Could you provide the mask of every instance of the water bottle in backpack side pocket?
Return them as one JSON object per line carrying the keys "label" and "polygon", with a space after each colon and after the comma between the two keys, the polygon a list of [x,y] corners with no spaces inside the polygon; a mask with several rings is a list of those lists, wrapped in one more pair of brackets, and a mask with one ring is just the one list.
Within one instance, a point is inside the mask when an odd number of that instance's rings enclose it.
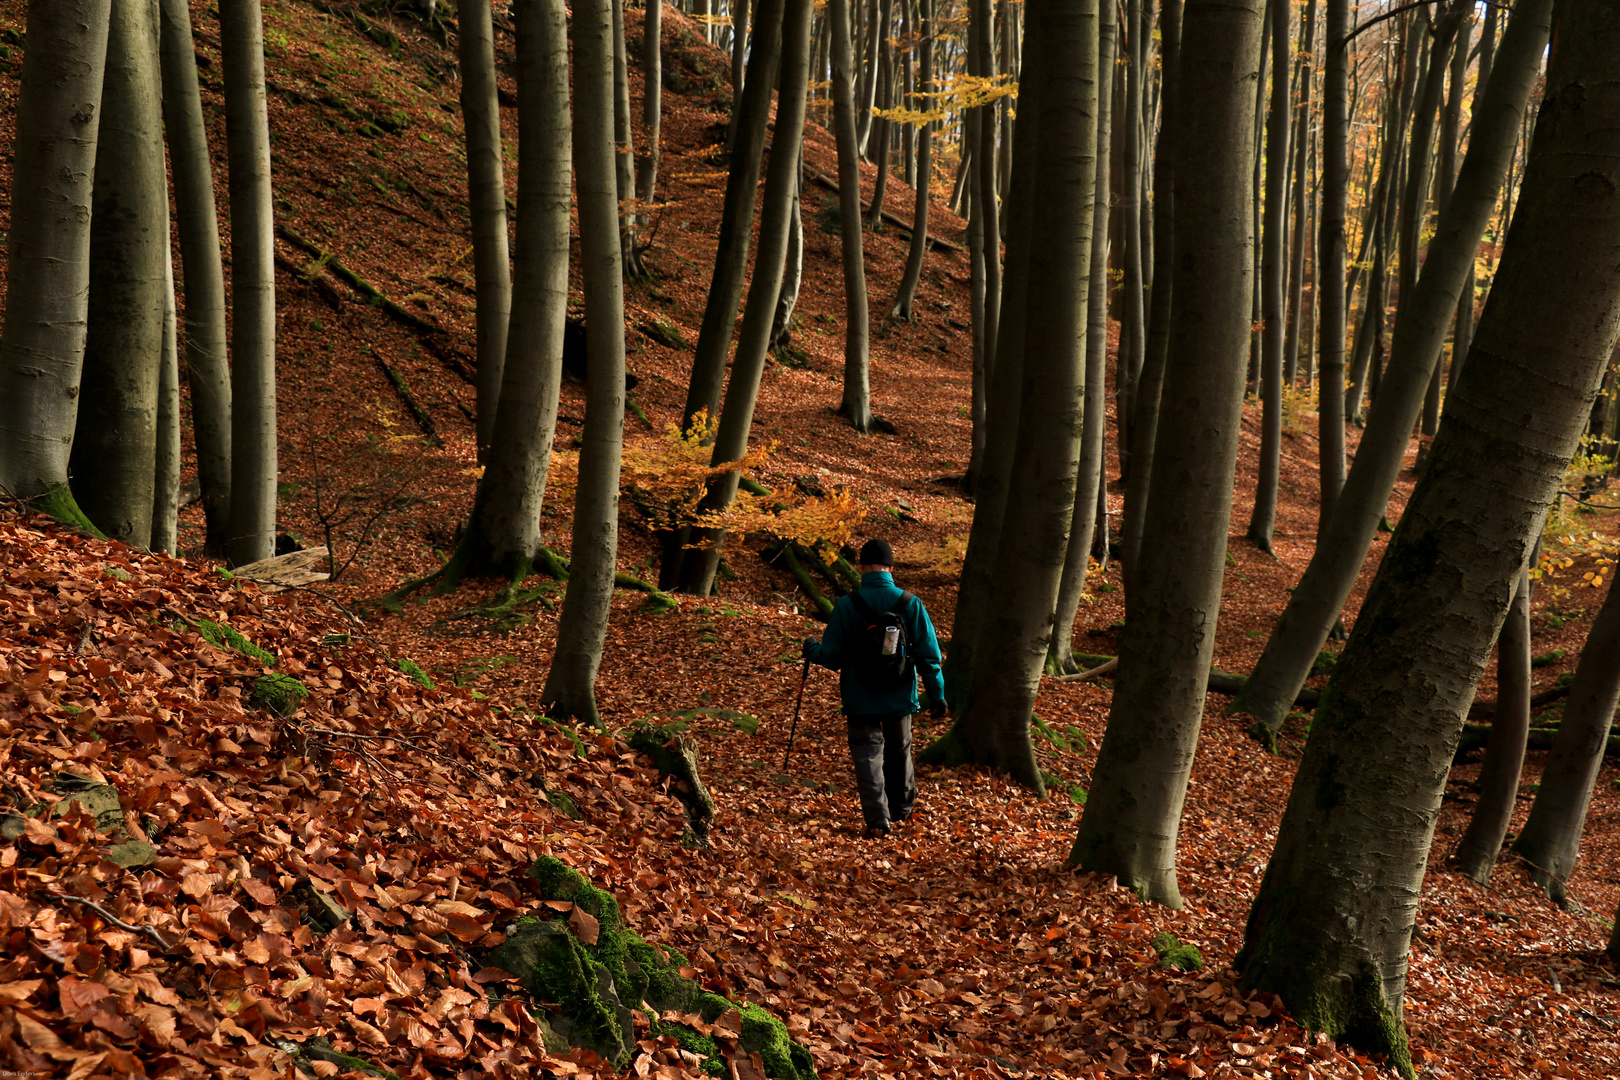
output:
{"label": "water bottle in backpack side pocket", "polygon": [[891,656],[895,655],[899,647],[900,628],[892,625],[885,628],[882,650],[883,656]]}

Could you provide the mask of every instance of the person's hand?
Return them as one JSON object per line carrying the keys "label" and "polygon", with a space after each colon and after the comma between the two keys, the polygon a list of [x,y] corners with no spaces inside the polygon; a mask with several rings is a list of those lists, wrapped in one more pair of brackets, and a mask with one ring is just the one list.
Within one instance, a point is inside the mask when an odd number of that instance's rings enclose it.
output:
{"label": "person's hand", "polygon": [[804,640],[801,652],[802,657],[807,660],[811,660],[813,652],[820,644],[820,639],[813,637],[809,637]]}
{"label": "person's hand", "polygon": [[933,720],[943,720],[947,718],[949,714],[948,706],[944,701],[931,703],[930,710],[930,715]]}

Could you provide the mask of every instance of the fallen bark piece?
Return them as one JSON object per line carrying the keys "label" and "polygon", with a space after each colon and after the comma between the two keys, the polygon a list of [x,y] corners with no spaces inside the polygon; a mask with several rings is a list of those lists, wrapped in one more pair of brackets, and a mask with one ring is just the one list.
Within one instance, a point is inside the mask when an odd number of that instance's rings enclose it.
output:
{"label": "fallen bark piece", "polygon": [[263,592],[269,593],[328,580],[330,574],[315,567],[329,564],[329,549],[323,545],[247,564],[232,571],[234,577],[251,580],[259,584]]}

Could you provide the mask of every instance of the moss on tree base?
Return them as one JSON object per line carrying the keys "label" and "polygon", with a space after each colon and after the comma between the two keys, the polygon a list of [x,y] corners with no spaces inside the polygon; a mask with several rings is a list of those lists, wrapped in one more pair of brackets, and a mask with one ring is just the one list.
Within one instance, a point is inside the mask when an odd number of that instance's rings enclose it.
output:
{"label": "moss on tree base", "polygon": [[106,539],[105,534],[94,525],[78,505],[68,485],[61,484],[50,488],[30,501],[30,505],[63,525],[80,529],[100,539]]}

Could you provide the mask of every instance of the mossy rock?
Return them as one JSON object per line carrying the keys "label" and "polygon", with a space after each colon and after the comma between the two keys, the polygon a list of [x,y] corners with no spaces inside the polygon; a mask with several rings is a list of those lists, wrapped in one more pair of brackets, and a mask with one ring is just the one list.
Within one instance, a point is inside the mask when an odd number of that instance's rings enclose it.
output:
{"label": "mossy rock", "polygon": [[279,717],[285,717],[296,711],[308,696],[309,690],[295,678],[289,675],[272,673],[255,678],[249,704],[266,710]]}
{"label": "mossy rock", "polygon": [[661,774],[676,779],[675,794],[685,808],[690,830],[698,843],[706,843],[715,814],[715,804],[700,776],[697,745],[691,738],[683,734],[684,724],[679,721],[661,725],[642,720],[630,729],[626,742],[634,749],[649,756]]}
{"label": "mossy rock", "polygon": [[761,1055],[766,1076],[774,1080],[816,1080],[817,1075],[812,1057],[807,1049],[792,1041],[783,1022],[758,1005],[750,1003],[738,1003],[716,994],[704,994],[698,1001],[699,1011],[705,1023],[711,1023],[728,1010],[736,1009],[741,1017],[741,1037],[739,1041],[743,1050]]}
{"label": "mossy rock", "polygon": [[1155,936],[1152,942],[1153,947],[1159,958],[1157,966],[1161,968],[1174,968],[1185,971],[1201,971],[1205,965],[1200,950],[1195,946],[1183,944],[1172,934],[1165,932]]}
{"label": "mossy rock", "polygon": [[307,1074],[316,1075],[316,1071],[312,1066],[313,1062],[326,1062],[338,1066],[341,1072],[358,1072],[385,1080],[401,1080],[396,1073],[371,1063],[361,1058],[336,1051],[325,1036],[319,1036],[303,1044],[287,1039],[271,1036],[265,1040],[271,1045],[292,1057],[300,1070]]}
{"label": "mossy rock", "polygon": [[276,667],[277,659],[273,654],[253,643],[229,625],[206,619],[197,619],[195,624],[200,634],[211,644],[219,648],[230,649],[257,660],[267,667]]}
{"label": "mossy rock", "polygon": [[66,789],[73,792],[55,804],[51,816],[59,817],[67,813],[72,805],[76,803],[95,819],[98,832],[123,834],[124,819],[118,790],[112,785],[92,783],[87,786],[71,783],[64,785],[60,775],[53,786],[59,791]]}
{"label": "mossy rock", "polygon": [[561,921],[536,921],[519,924],[503,944],[491,951],[491,963],[516,975],[536,1003],[547,1007],[547,1018],[554,1037],[563,1045],[553,1047],[548,1040],[547,1051],[561,1050],[568,1046],[584,1046],[619,1066],[628,1059],[634,1040],[632,1017],[611,974]]}
{"label": "mossy rock", "polygon": [[[535,862],[528,872],[545,900],[569,901],[598,920],[596,944],[586,946],[572,932],[562,912],[549,919],[525,917],[509,928],[507,940],[490,953],[489,963],[517,975],[535,1002],[543,1007],[555,1037],[563,1043],[588,1047],[621,1066],[634,1044],[631,1009],[649,1009],[655,1017],[664,1013],[701,1013],[707,1023],[733,1007],[742,1015],[742,1047],[763,1057],[767,1076],[784,1080],[809,1080],[817,1075],[809,1051],[791,1041],[784,1024],[758,1005],[738,1004],[704,991],[696,982],[680,974],[679,967],[691,965],[684,955],[645,941],[626,927],[617,900],[561,861],[548,855]],[[670,1034],[682,1047],[706,1059],[702,1069],[710,1075],[724,1075],[724,1062],[714,1041],[686,1025],[653,1021],[654,1035]]]}

